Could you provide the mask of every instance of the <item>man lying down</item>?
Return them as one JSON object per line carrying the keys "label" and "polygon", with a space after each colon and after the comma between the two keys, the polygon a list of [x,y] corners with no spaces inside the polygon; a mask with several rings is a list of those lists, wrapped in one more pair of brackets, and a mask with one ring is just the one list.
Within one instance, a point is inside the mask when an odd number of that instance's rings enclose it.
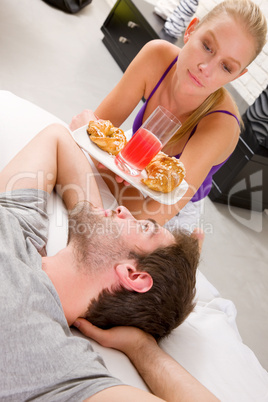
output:
{"label": "man lying down", "polygon": [[[195,277],[199,256],[197,240],[184,234],[172,234],[152,220],[137,221],[125,207],[119,207],[114,211],[103,209],[100,194],[90,164],[67,130],[63,126],[54,124],[45,128],[4,168],[0,175],[0,255],[1,321],[0,344],[1,351],[0,368],[0,401],[36,400],[49,401],[136,401],[164,400],[169,401],[197,400],[202,401],[217,400],[213,395],[169,356],[160,349],[157,342],[185,319],[194,307]],[[70,325],[75,325],[86,335],[102,344],[122,351],[128,356],[151,389],[153,394],[123,384],[109,373],[99,355],[95,353],[87,340],[71,334]],[[54,256],[48,257],[45,252],[48,233],[47,199],[54,188],[61,196],[69,213],[69,233],[67,246]]]}

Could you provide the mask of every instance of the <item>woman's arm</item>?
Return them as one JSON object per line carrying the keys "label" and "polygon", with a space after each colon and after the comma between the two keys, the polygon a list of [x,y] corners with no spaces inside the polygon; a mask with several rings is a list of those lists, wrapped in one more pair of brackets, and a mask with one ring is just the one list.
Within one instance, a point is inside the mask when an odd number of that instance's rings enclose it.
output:
{"label": "woman's arm", "polygon": [[136,328],[130,327],[119,327],[108,330],[102,330],[94,326],[84,319],[77,320],[80,331],[85,335],[95,340],[103,346],[113,348],[121,351],[127,355],[138,371],[153,393],[157,396],[169,402],[189,402],[194,401],[203,402],[213,402],[218,400],[214,395],[172,358],[161,349],[156,342],[153,337]]}

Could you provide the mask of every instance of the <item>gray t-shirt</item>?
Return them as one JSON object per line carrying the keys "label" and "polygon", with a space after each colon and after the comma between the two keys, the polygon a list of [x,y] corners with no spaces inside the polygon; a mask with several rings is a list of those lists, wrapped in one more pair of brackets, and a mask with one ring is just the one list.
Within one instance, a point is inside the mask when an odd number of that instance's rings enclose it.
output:
{"label": "gray t-shirt", "polygon": [[42,270],[40,254],[44,255],[47,238],[48,219],[46,208],[48,194],[42,191],[32,190],[17,190],[11,193],[0,193],[0,326],[0,401],[23,401],[27,400],[56,401],[80,401],[110,386],[121,385],[120,381],[112,377],[107,370],[100,355],[93,350],[89,341],[83,338],[72,335],[65,318],[59,297],[52,283],[46,273]]}

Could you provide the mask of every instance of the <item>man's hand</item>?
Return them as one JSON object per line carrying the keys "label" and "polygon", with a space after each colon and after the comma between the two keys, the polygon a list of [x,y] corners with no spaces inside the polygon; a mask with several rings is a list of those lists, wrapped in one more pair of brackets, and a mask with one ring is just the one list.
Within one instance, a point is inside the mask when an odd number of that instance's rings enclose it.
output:
{"label": "man's hand", "polygon": [[131,355],[142,346],[147,345],[157,345],[155,340],[152,336],[137,328],[133,327],[115,327],[108,330],[103,330],[95,326],[83,318],[79,318],[73,325],[77,328],[86,336],[94,340],[103,346],[119,350],[121,351],[131,358]]}
{"label": "man's hand", "polygon": [[79,318],[74,324],[83,334],[93,339],[103,346],[113,348],[124,352],[130,359],[148,386],[155,395],[169,402],[220,402],[215,396],[172,358],[159,347],[154,338],[137,328],[131,327],[117,327],[107,330],[100,329],[91,324],[84,319]]}
{"label": "man's hand", "polygon": [[98,119],[97,117],[92,110],[86,109],[79,114],[73,117],[71,122],[69,126],[72,132],[83,126],[88,124],[90,120],[91,121],[97,121]]}

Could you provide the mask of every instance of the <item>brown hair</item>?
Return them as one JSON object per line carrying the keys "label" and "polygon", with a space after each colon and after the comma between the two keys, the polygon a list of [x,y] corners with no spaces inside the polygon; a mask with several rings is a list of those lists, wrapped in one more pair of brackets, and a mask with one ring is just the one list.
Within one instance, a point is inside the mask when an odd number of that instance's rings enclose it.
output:
{"label": "brown hair", "polygon": [[160,248],[149,254],[143,256],[132,253],[130,257],[136,259],[138,271],[144,271],[149,273],[153,279],[153,285],[151,289],[144,293],[138,293],[134,291],[130,291],[122,287],[111,291],[104,289],[97,299],[92,300],[87,312],[86,319],[105,330],[114,326],[135,326],[151,334],[154,338],[158,340],[169,334],[171,330],[181,324],[193,309],[195,305],[194,303],[196,275],[196,271],[199,259],[198,243],[197,240],[183,233],[175,234],[176,243],[164,248]]}
{"label": "brown hair", "polygon": [[[201,20],[196,29],[197,29],[203,24],[211,20],[211,19],[219,17],[220,14],[225,13],[231,16],[237,21],[242,22],[248,32],[255,40],[256,46],[255,53],[252,59],[253,61],[261,51],[266,42],[267,28],[267,22],[265,17],[258,6],[250,0],[227,0],[220,3],[216,6]],[[176,134],[172,138],[169,143],[169,145],[174,144],[187,133],[193,130],[194,128],[207,113],[213,109],[217,109],[224,99],[226,92],[225,88],[219,88],[206,99],[190,116],[183,124]],[[236,113],[242,127],[243,127],[243,123],[239,111],[234,101],[236,109]]]}

